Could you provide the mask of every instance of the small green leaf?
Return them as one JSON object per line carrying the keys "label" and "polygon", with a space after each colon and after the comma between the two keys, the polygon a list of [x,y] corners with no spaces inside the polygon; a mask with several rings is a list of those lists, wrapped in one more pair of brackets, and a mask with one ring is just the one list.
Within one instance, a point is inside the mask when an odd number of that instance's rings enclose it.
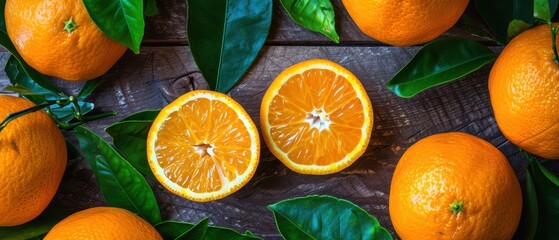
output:
{"label": "small green leaf", "polygon": [[155,16],[158,12],[157,3],[156,5],[156,0],[144,0],[144,15],[147,16]]}
{"label": "small green leaf", "polygon": [[140,52],[140,46],[144,33],[145,22],[144,21],[144,4],[143,0],[82,0],[90,17],[99,29],[110,38],[126,46],[137,54]]}
{"label": "small green leaf", "polygon": [[161,222],[161,217],[154,193],[145,179],[127,162],[121,158],[106,158],[101,155],[96,155],[97,174],[100,188],[105,198],[110,206],[122,208],[126,209],[138,214],[149,222],[153,224]]}
{"label": "small green leaf", "polygon": [[[206,233],[204,237],[199,239],[204,240],[226,239],[229,240],[259,240],[260,238],[255,237],[247,231],[245,234],[241,234],[231,229],[227,228],[218,227],[212,226],[208,226]],[[166,239],[175,239],[189,231],[194,227],[193,223],[182,222],[178,221],[165,221],[154,226],[160,234]]]}
{"label": "small green leaf", "polygon": [[144,175],[153,179],[155,178],[148,163],[146,146],[147,138],[150,129],[153,122],[153,120],[127,120],[118,122],[106,128],[106,132],[113,138],[113,143],[117,149],[121,152],[124,158],[136,169]]}
{"label": "small green leaf", "polygon": [[507,33],[507,39],[510,40],[522,32],[530,27],[531,27],[531,25],[524,22],[525,21],[515,19],[510,22]]}
{"label": "small green leaf", "polygon": [[199,222],[186,232],[174,239],[177,240],[185,240],[200,239],[204,239],[205,237],[206,232],[208,228],[209,218],[205,218]]}
{"label": "small green leaf", "polygon": [[11,227],[0,227],[0,240],[21,240],[30,239],[42,236],[50,231],[50,229],[60,221],[72,214],[72,213],[65,209],[61,209],[49,207],[42,213],[36,218],[30,222],[26,223],[22,225]]}
{"label": "small green leaf", "polygon": [[432,42],[421,48],[413,57],[387,84],[387,88],[401,97],[408,98],[413,96],[429,88],[455,80],[464,76],[482,67],[496,58],[495,54],[485,46],[472,40],[460,39],[440,39]]}
{"label": "small green leaf", "polygon": [[558,5],[559,0],[534,0],[534,18],[542,20],[546,22],[549,22],[554,15]]}
{"label": "small green leaf", "polygon": [[339,44],[339,37],[335,28],[335,15],[333,7],[330,0],[280,0],[284,8],[293,21],[310,30],[321,33],[335,42]]}
{"label": "small green leaf", "polygon": [[522,0],[499,0],[495,1],[479,0],[475,0],[475,5],[478,12],[490,28],[496,35],[500,43],[507,43],[507,35],[509,24],[513,19],[521,20],[529,24],[533,24],[534,20],[533,15],[534,5],[532,1]]}
{"label": "small green leaf", "polygon": [[381,227],[378,221],[363,209],[348,201],[328,196],[309,196],[307,197],[289,199],[269,206],[269,209],[273,212],[279,232],[286,240],[325,239],[392,239],[385,229]]}
{"label": "small green leaf", "polygon": [[264,43],[269,31],[272,17],[272,0],[250,0],[238,1],[216,0],[188,0],[188,17],[187,24],[189,44],[192,54],[211,90],[226,93],[240,80],[253,62]]}
{"label": "small green leaf", "polygon": [[[524,197],[524,201],[528,201],[524,206],[528,205],[529,209],[524,210],[523,214],[525,218],[522,222],[530,221],[531,224],[537,223],[537,225],[534,239],[556,239],[559,234],[559,228],[557,228],[557,219],[559,219],[559,177],[556,176],[548,170],[535,159],[533,157],[529,157],[527,171],[527,188]],[[524,236],[533,236],[534,234],[533,230],[534,226],[525,226],[529,229],[523,229],[527,235]],[[532,219],[537,218],[537,221]]]}
{"label": "small green leaf", "polygon": [[[71,104],[62,107],[58,105],[54,105],[50,108],[51,110],[61,121],[66,123],[70,121],[75,118],[74,113],[75,110],[73,105]],[[80,108],[82,116],[90,112],[94,109],[94,104],[89,102],[78,101],[78,105]]]}
{"label": "small green leaf", "polygon": [[101,78],[103,77],[98,77],[98,78],[91,80],[87,81],[81,89],[77,97],[78,97],[79,100],[85,100],[101,83],[103,79]]}

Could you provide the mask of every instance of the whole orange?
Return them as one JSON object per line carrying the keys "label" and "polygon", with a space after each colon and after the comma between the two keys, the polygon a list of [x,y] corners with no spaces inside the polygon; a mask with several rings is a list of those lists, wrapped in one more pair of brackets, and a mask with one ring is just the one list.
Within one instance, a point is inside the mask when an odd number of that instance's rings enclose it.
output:
{"label": "whole orange", "polygon": [[[515,37],[503,50],[491,70],[489,78],[489,91],[492,105],[497,123],[504,135],[513,143],[531,153],[550,159],[559,159],[559,64],[553,60],[551,33],[548,25],[542,25],[528,30]],[[559,38],[556,44],[559,45]]]}
{"label": "whole orange", "polygon": [[[52,119],[44,111],[38,111],[18,118],[10,122],[0,133],[0,226],[13,226],[23,224],[37,217],[47,206],[55,194],[63,176],[67,161],[66,143],[62,134]],[[12,96],[0,95],[0,122],[4,120],[8,114],[20,111],[35,106],[30,101]]]}
{"label": "whole orange", "polygon": [[75,213],[66,218],[54,226],[49,233],[45,236],[44,240],[57,240],[61,239],[68,240],[88,239],[101,240],[126,240],[130,239],[145,240],[157,240],[162,239],[161,235],[148,222],[131,212],[123,209],[110,207],[95,207]]}
{"label": "whole orange", "polygon": [[418,141],[406,151],[398,163],[393,176],[390,190],[389,209],[391,220],[398,235],[403,239],[511,239],[519,223],[522,206],[522,195],[517,177],[503,154],[491,144],[477,137],[464,133],[453,132],[433,135]]}
{"label": "whole orange", "polygon": [[104,74],[125,52],[126,47],[110,39],[101,32],[90,18],[82,0],[7,0],[5,7],[5,22],[9,37],[14,44],[18,52],[29,65],[44,74],[72,81],[91,80]]}
{"label": "whole orange", "polygon": [[434,39],[452,27],[458,21],[468,4],[469,0],[342,0],[346,9],[358,27],[367,35],[382,42],[392,45],[399,46],[406,46],[424,43]]}

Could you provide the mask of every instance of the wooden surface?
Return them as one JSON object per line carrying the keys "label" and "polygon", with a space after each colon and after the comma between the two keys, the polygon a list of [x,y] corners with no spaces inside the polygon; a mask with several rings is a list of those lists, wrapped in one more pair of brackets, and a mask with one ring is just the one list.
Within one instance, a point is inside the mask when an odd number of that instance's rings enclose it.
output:
{"label": "wooden surface", "polygon": [[[369,146],[365,154],[353,165],[340,173],[324,176],[310,176],[297,174],[289,170],[273,157],[264,143],[259,167],[253,178],[244,188],[223,200],[207,203],[194,203],[175,196],[155,182],[150,182],[156,193],[164,219],[175,219],[189,221],[197,221],[210,216],[212,224],[230,227],[242,231],[248,230],[265,239],[280,239],[271,213],[265,206],[287,198],[316,194],[326,194],[350,200],[374,215],[396,237],[388,213],[388,201],[391,177],[399,158],[411,144],[431,134],[452,131],[467,132],[481,137],[499,148],[508,158],[520,179],[524,181],[525,160],[518,151],[501,133],[496,125],[490,104],[487,86],[487,80],[491,65],[487,66],[460,80],[429,90],[410,99],[399,98],[384,87],[386,83],[411,57],[418,47],[401,48],[385,46],[361,34],[347,15],[339,0],[334,0],[342,46],[331,43],[325,37],[308,31],[292,22],[283,11],[278,1],[274,1],[275,6],[273,25],[267,44],[242,80],[229,94],[242,104],[258,125],[260,103],[264,93],[271,82],[283,69],[300,61],[313,58],[325,58],[339,63],[354,73],[363,83],[372,101],[374,109],[374,128]],[[196,72],[197,68],[188,48],[185,36],[185,5],[183,1],[159,1],[160,16],[148,18],[145,43],[140,55],[134,55],[130,51],[106,74],[104,82],[89,100],[95,103],[98,109],[119,111],[117,116],[86,125],[109,140],[103,128],[135,111],[147,109],[158,109],[191,88],[190,79],[195,79],[196,88],[205,88],[202,76]],[[64,179],[52,204],[76,210],[105,204],[93,175],[86,162],[78,159],[70,161]],[[81,84],[73,84],[54,80],[69,92],[75,92]],[[554,173],[559,173],[559,161],[543,161]],[[0,72],[0,88],[8,84],[5,74]],[[457,28],[447,35],[468,36]],[[3,52],[0,57],[3,66],[9,54]],[[501,47],[492,47],[498,53]]]}

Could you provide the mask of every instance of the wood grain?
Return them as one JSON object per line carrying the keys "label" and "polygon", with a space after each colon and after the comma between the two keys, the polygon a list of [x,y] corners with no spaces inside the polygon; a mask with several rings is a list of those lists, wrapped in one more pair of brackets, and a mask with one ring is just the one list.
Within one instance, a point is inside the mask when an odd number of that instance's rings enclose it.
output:
{"label": "wood grain", "polygon": [[[156,193],[164,218],[191,221],[197,221],[209,216],[213,224],[231,227],[241,231],[249,230],[265,239],[280,239],[274,224],[273,217],[265,206],[287,198],[316,194],[325,194],[347,199],[366,209],[394,234],[388,212],[388,200],[391,177],[399,158],[409,146],[420,139],[435,133],[454,131],[468,132],[489,141],[505,153],[520,179],[524,179],[525,161],[514,146],[500,132],[493,117],[488,94],[487,81],[490,65],[463,79],[426,91],[411,99],[402,99],[389,92],[384,86],[386,82],[400,67],[404,65],[418,48],[376,47],[354,47],[277,46],[265,47],[253,66],[238,85],[230,92],[231,96],[242,104],[258,125],[260,101],[272,80],[285,68],[297,62],[312,58],[325,58],[339,63],[355,73],[363,83],[373,103],[375,120],[372,138],[366,153],[353,165],[340,173],[324,176],[309,176],[297,174],[289,170],[274,158],[263,143],[261,161],[255,176],[244,188],[225,199],[209,203],[197,203],[188,201],[172,194],[155,182],[150,182]],[[92,123],[87,126],[108,139],[108,135],[102,130],[109,124],[139,110],[160,108],[173,99],[192,88],[191,81],[195,82],[196,88],[204,88],[203,80],[187,47],[144,47],[140,55],[126,54],[105,77],[101,86],[90,98],[100,110],[115,110],[119,112],[118,116]],[[71,160],[62,184],[53,204],[59,206],[76,210],[106,204],[99,192],[94,176],[84,160]],[[76,91],[80,84],[57,82],[71,92]],[[559,173],[559,162],[545,162],[555,173]],[[0,85],[6,84],[6,78],[0,78]]]}
{"label": "wood grain", "polygon": [[[306,29],[294,22],[288,15],[282,6],[280,0],[273,0],[273,17],[271,29],[267,41],[266,45],[376,45],[385,45],[363,34],[352,20],[342,4],[341,0],[331,0],[336,14],[335,18],[337,31],[340,37],[340,44],[336,44],[323,35]],[[144,44],[149,46],[166,45],[188,45],[186,34],[187,5],[185,0],[169,0],[167,1],[158,1],[159,15],[146,18],[146,27],[144,39]],[[442,36],[445,37],[459,37],[477,40],[492,44],[481,38],[473,36],[467,33],[462,29],[454,27]],[[469,15],[475,15],[474,7],[470,5]]]}

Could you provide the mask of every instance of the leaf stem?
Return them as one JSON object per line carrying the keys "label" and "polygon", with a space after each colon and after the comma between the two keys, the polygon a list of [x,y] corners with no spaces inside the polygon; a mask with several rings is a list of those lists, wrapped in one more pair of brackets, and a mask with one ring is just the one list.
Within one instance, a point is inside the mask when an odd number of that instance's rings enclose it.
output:
{"label": "leaf stem", "polygon": [[45,103],[28,108],[18,112],[12,113],[9,114],[0,124],[0,131],[2,131],[7,125],[9,123],[14,120],[27,114],[35,112],[52,105],[57,104],[57,101],[47,101]]}
{"label": "leaf stem", "polygon": [[108,112],[104,112],[94,115],[90,116],[86,116],[80,117],[79,122],[74,123],[70,124],[66,124],[66,126],[61,126],[61,129],[67,131],[73,130],[73,129],[86,123],[107,117],[118,115],[116,111],[110,111]]}
{"label": "leaf stem", "polygon": [[553,59],[558,66],[559,64],[559,57],[556,44],[556,39],[559,27],[554,27],[552,22],[550,21],[548,21],[549,26],[550,26],[552,37],[552,47],[554,54]]}

